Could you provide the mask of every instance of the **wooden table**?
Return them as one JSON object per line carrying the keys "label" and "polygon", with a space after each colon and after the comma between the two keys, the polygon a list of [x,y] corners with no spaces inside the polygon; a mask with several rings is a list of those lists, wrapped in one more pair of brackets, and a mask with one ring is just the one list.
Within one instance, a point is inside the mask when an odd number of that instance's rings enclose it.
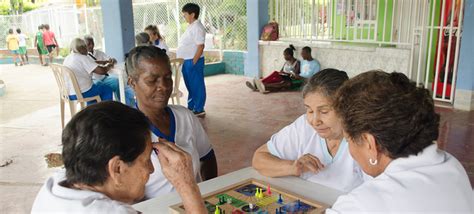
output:
{"label": "wooden table", "polygon": [[[304,197],[325,203],[331,205],[336,201],[337,197],[343,194],[343,192],[318,184],[309,182],[297,177],[293,177],[271,178],[260,175],[257,171],[250,167],[242,169],[201,183],[200,182],[199,187],[202,195],[210,193],[219,189],[223,188],[250,178],[254,178],[268,183],[272,185],[278,186],[289,190]],[[169,207],[181,202],[179,195],[175,192],[139,203],[133,206],[135,209],[144,213],[168,213]]]}

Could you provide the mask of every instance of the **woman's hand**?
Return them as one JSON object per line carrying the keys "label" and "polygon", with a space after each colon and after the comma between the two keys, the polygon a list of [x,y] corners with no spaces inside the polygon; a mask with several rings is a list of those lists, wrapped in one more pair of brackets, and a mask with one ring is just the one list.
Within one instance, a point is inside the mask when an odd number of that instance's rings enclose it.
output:
{"label": "woman's hand", "polygon": [[177,188],[195,183],[194,179],[193,168],[191,157],[188,153],[179,148],[174,144],[167,141],[163,139],[160,139],[160,142],[153,144],[153,148],[158,150],[158,157],[161,165],[162,171],[166,178]]}
{"label": "woman's hand", "polygon": [[198,187],[194,179],[192,160],[190,155],[172,143],[160,138],[159,143],[153,144],[153,148],[157,150],[158,156],[161,166],[162,172],[164,175],[176,189],[182,200],[187,213],[207,213]]}
{"label": "woman's hand", "polygon": [[317,157],[310,154],[306,154],[294,161],[292,166],[293,170],[293,175],[295,176],[299,176],[304,173],[306,172],[310,172],[317,173],[325,167]]}

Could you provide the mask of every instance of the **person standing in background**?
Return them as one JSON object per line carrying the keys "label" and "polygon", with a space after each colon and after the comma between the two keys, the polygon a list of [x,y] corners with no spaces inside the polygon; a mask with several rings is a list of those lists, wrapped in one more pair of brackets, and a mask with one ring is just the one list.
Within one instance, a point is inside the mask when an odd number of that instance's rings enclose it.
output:
{"label": "person standing in background", "polygon": [[41,65],[45,66],[49,66],[47,62],[43,62],[43,55],[47,55],[48,53],[48,52],[44,44],[43,35],[44,27],[43,25],[39,25],[38,27],[38,31],[35,36],[35,40],[34,45],[36,47]]}
{"label": "person standing in background", "polygon": [[[17,58],[19,58],[19,40],[18,36],[14,34],[13,29],[9,29],[8,34],[6,38],[6,41],[7,49],[11,51],[10,52],[12,55],[13,61],[16,67],[17,66],[18,66],[17,62]],[[20,57],[20,66],[24,65],[23,64],[23,60],[22,62]]]}
{"label": "person standing in background", "polygon": [[50,31],[50,27],[48,24],[44,24],[43,39],[47,49],[49,53],[49,62],[52,63],[53,61],[54,56],[53,51],[56,50],[56,55],[59,55],[59,46],[57,40],[56,40],[54,32]]}
{"label": "person standing in background", "polygon": [[189,25],[179,41],[177,52],[177,58],[183,58],[184,60],[182,71],[185,84],[189,93],[188,98],[188,109],[194,112],[195,116],[204,116],[205,114],[204,107],[206,99],[206,92],[204,78],[204,55],[203,53],[205,45],[205,36],[206,32],[202,23],[198,20],[200,11],[200,7],[196,4],[192,3],[188,3],[182,7],[182,13],[184,18]]}
{"label": "person standing in background", "polygon": [[28,58],[26,44],[26,40],[29,39],[26,35],[22,33],[20,28],[17,28],[16,30],[19,40],[19,55],[24,63],[24,64],[28,64]]}

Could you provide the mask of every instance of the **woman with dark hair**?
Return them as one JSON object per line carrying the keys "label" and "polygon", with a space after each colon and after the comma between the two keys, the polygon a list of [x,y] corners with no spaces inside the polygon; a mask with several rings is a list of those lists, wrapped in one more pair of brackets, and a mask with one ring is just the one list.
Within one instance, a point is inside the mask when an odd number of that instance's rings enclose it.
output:
{"label": "woman with dark hair", "polygon": [[161,171],[176,188],[183,200],[184,205],[187,210],[193,210],[193,213],[205,213],[204,206],[198,187],[193,178],[191,157],[173,144],[165,141],[152,145],[146,117],[141,112],[117,102],[103,102],[89,106],[76,114],[64,129],[62,135],[62,142],[63,148],[62,155],[65,169],[48,179],[39,192],[32,207],[31,213],[139,213],[130,205],[143,199],[145,188],[145,184],[154,170],[150,157],[153,149],[159,151],[159,160],[161,168],[154,168]]}
{"label": "woman with dark hair", "polygon": [[359,167],[349,154],[346,141],[343,136],[342,125],[339,120],[333,109],[333,97],[339,87],[349,79],[346,72],[333,69],[325,69],[314,75],[312,77],[303,89],[303,94],[304,104],[307,111],[295,121],[272,136],[270,140],[265,144],[258,148],[254,155],[252,163],[253,167],[263,175],[272,177],[291,176],[299,176],[311,182],[318,183],[346,192],[351,190],[362,183],[363,179],[363,175]]}
{"label": "woman with dark hair", "polygon": [[[152,142],[158,142],[160,137],[174,143],[178,147],[189,153],[192,158],[194,173],[193,178],[198,182],[216,177],[217,175],[217,166],[215,154],[209,139],[198,118],[189,110],[183,106],[167,105],[173,88],[172,74],[170,61],[165,51],[154,46],[139,46],[134,48],[130,51],[126,60],[126,69],[128,76],[129,85],[134,89],[137,101],[137,108],[146,115],[148,120],[152,138]],[[171,182],[165,178],[160,170],[160,165],[155,153],[152,153],[152,162],[155,167],[155,171],[151,176],[146,186],[145,195],[146,198],[153,198],[174,191],[174,189]]]}
{"label": "woman with dark hair", "polygon": [[295,88],[301,86],[304,78],[300,77],[300,61],[294,57],[294,52],[296,49],[292,44],[284,50],[283,54],[285,61],[283,66],[280,71],[275,71],[268,76],[262,79],[255,79],[251,82],[247,81],[245,85],[254,91],[258,91],[262,93],[267,93],[272,91],[287,90],[291,88]]}
{"label": "woman with dark hair", "polygon": [[403,73],[386,73],[382,71],[370,71],[361,74],[348,81],[339,91],[334,106],[336,111],[342,120],[351,155],[359,164],[365,173],[375,178],[366,182],[346,195],[339,197],[335,204],[325,213],[343,213],[347,212],[366,213],[380,212],[387,213],[474,213],[472,189],[466,171],[456,158],[444,151],[440,150],[435,142],[438,137],[439,115],[435,113],[433,100],[428,90],[416,87]]}

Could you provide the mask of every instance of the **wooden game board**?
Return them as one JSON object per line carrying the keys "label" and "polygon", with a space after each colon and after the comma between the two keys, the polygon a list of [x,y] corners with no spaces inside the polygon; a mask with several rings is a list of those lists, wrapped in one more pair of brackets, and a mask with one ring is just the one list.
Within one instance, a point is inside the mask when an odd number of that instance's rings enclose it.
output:
{"label": "wooden game board", "polygon": [[[220,210],[220,213],[230,214],[237,213],[277,213],[304,213],[323,213],[329,206],[320,202],[304,198],[283,188],[270,185],[271,196],[267,192],[268,183],[255,179],[248,179],[243,181],[210,193],[203,196],[207,208],[210,213],[215,214],[216,204]],[[171,213],[185,213],[185,211],[182,203],[171,205],[170,209]],[[255,197],[255,188],[262,188],[264,197],[260,198]],[[253,204],[253,209],[249,210],[249,203]],[[281,193],[282,202],[278,204],[278,202]]]}

